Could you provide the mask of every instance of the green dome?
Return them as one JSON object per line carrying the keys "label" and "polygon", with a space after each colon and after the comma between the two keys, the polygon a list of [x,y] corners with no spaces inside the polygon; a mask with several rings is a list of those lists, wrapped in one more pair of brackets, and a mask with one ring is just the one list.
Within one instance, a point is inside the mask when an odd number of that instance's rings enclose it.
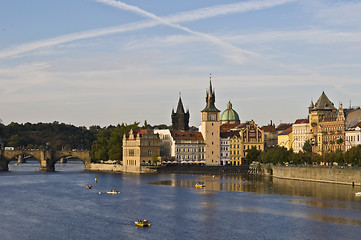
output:
{"label": "green dome", "polygon": [[232,105],[230,101],[227,105],[227,108],[221,115],[220,121],[235,121],[240,122],[239,116],[237,112],[236,111],[232,109]]}

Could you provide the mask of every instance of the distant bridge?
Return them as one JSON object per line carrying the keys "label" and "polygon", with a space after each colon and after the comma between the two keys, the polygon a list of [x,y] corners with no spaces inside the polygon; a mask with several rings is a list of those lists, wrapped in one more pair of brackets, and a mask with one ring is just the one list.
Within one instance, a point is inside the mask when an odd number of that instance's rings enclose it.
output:
{"label": "distant bridge", "polygon": [[79,159],[85,164],[85,168],[89,167],[91,162],[90,151],[88,150],[74,150],[68,151],[60,150],[62,151],[52,150],[0,150],[0,171],[8,171],[8,164],[16,158],[18,158],[18,161],[21,162],[24,156],[30,156],[35,159],[40,163],[40,171],[55,171],[55,166],[56,162],[63,158],[69,157],[73,157]]}

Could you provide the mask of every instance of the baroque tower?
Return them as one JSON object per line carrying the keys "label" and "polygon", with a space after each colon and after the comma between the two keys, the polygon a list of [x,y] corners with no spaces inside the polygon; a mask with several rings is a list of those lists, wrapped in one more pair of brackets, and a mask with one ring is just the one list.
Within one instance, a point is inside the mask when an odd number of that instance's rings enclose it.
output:
{"label": "baroque tower", "polygon": [[202,111],[202,117],[201,132],[203,136],[206,145],[205,150],[205,155],[206,165],[220,165],[220,117],[219,119],[220,111],[215,106],[215,93],[212,89],[212,84],[210,78],[209,88],[206,94],[206,107]]}
{"label": "baroque tower", "polygon": [[189,120],[190,116],[189,111],[188,109],[186,113],[184,110],[183,105],[181,98],[181,95],[179,95],[179,99],[177,109],[175,113],[173,108],[171,116],[172,120],[172,126],[173,130],[179,130],[188,131],[189,129]]}

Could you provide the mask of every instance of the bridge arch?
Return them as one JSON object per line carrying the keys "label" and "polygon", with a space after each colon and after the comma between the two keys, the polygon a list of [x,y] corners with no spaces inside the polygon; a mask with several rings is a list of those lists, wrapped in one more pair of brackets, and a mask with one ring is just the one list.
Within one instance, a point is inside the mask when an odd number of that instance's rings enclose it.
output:
{"label": "bridge arch", "polygon": [[91,161],[90,155],[90,151],[86,150],[61,151],[52,150],[0,150],[1,153],[0,158],[0,171],[8,171],[8,165],[13,158],[23,154],[29,155],[36,159],[41,165],[40,171],[54,171],[56,162],[63,157],[70,156],[77,158],[83,162],[86,169],[90,165]]}
{"label": "bridge arch", "polygon": [[73,157],[78,159],[84,163],[85,168],[87,168],[90,164],[91,163],[90,152],[87,150],[78,150],[66,151],[62,150],[64,151],[53,151],[52,156],[52,160],[49,162],[50,168],[55,170],[55,164],[62,158],[69,157]]}

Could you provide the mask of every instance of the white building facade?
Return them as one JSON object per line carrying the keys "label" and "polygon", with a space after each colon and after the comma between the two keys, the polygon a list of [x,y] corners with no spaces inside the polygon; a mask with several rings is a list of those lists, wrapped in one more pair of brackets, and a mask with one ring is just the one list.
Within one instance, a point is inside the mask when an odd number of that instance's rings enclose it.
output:
{"label": "white building facade", "polygon": [[160,154],[162,161],[166,162],[170,161],[180,163],[205,163],[205,143],[203,139],[202,134],[199,132],[186,131],[163,129],[165,130],[155,130],[154,132],[158,134],[160,139]]}
{"label": "white building facade", "polygon": [[230,138],[228,134],[223,132],[221,133],[220,144],[220,164],[223,165],[227,165],[229,162],[229,146]]}
{"label": "white building facade", "polygon": [[310,129],[309,119],[299,119],[295,121],[295,122],[292,126],[293,133],[292,146],[294,152],[296,153],[301,152],[305,143],[305,142],[311,138]]}
{"label": "white building facade", "polygon": [[361,123],[360,123],[355,126],[346,130],[345,133],[345,149],[346,151],[353,147],[358,146],[356,145],[361,145]]}

